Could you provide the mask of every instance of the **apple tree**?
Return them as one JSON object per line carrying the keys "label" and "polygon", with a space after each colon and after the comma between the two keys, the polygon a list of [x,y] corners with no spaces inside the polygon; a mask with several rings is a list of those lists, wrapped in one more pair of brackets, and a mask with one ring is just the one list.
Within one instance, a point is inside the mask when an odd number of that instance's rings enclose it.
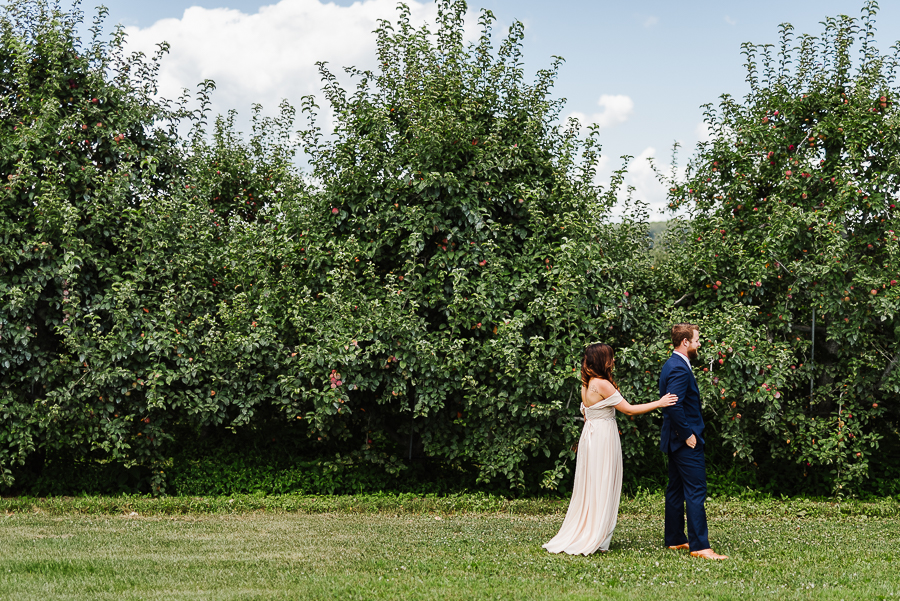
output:
{"label": "apple tree", "polygon": [[616,236],[606,217],[621,184],[621,172],[606,189],[594,184],[599,148],[595,129],[582,136],[575,122],[559,125],[560,101],[549,96],[560,58],[527,84],[521,65],[522,23],[514,23],[498,47],[492,46],[492,13],[481,11],[479,39],[470,44],[463,41],[465,2],[440,1],[435,31],[411,26],[408,8],[401,5],[397,23],[382,21],[377,30],[377,70],[345,70],[357,83],[351,92],[322,64],[325,97],[333,114],[334,132],[325,137],[315,124],[319,106],[309,97],[301,107],[311,120],[302,137],[317,187],[301,230],[294,231],[287,262],[297,273],[289,307],[298,343],[291,357],[296,373],[283,379],[286,412],[304,421],[323,449],[349,449],[359,459],[399,467],[398,459],[423,454],[441,461],[476,464],[483,480],[498,479],[520,487],[544,469],[546,486],[555,486],[566,471],[578,430],[578,369],[583,345],[640,316],[629,305],[629,285],[647,246],[639,236]]}
{"label": "apple tree", "polygon": [[698,146],[683,181],[671,181],[670,207],[689,211],[689,240],[677,242],[685,270],[673,282],[689,315],[705,315],[710,324],[704,383],[715,396],[717,427],[736,455],[798,480],[808,478],[839,493],[865,479],[870,460],[885,441],[897,445],[900,342],[900,207],[900,116],[896,75],[898,55],[879,53],[874,37],[877,3],[867,1],[860,19],[844,17],[826,19],[821,36],[795,35],[790,25],[782,26],[779,46],[744,44],[749,92],[742,100],[724,95],[717,108],[708,104],[705,117],[713,139]]}

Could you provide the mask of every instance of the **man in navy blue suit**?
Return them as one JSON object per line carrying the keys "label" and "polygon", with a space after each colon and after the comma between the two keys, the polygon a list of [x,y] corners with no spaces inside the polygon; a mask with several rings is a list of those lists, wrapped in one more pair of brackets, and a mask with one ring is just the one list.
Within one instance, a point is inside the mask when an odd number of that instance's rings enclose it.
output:
{"label": "man in navy blue suit", "polygon": [[[691,360],[697,359],[700,346],[698,325],[680,323],[673,326],[671,335],[674,351],[663,367],[659,382],[660,396],[670,392],[679,398],[674,405],[662,409],[663,415],[660,448],[668,457],[668,484],[665,496],[665,545],[671,549],[689,549],[692,556],[723,561],[727,556],[717,554],[709,547],[707,522],[704,505],[707,492],[703,434],[704,426],[698,387],[691,369]],[[687,538],[685,534],[685,513],[687,517]]]}

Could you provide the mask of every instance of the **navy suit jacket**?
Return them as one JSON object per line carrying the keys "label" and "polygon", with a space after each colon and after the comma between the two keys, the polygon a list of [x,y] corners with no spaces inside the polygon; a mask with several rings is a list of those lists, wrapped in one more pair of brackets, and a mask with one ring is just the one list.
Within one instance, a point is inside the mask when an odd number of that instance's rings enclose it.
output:
{"label": "navy suit jacket", "polygon": [[679,398],[675,405],[662,408],[663,416],[660,445],[662,452],[668,453],[681,447],[691,435],[695,435],[700,443],[704,443],[702,436],[705,425],[702,416],[698,386],[690,368],[684,358],[674,353],[663,366],[659,381],[659,389],[660,397],[670,392]]}

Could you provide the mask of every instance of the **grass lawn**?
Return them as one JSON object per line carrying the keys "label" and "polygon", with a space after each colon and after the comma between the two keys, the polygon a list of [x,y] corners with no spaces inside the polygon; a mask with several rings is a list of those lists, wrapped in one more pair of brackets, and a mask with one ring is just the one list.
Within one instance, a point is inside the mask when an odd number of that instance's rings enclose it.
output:
{"label": "grass lawn", "polygon": [[713,548],[732,557],[726,562],[711,562],[661,548],[662,500],[657,494],[624,500],[610,553],[584,557],[548,555],[540,546],[558,530],[566,503],[543,500],[516,502],[462,496],[451,500],[404,497],[293,498],[186,500],[121,499],[53,500],[0,499],[0,599],[655,599],[879,599],[900,597],[900,504],[894,501],[837,504],[826,501],[711,499],[708,503]]}

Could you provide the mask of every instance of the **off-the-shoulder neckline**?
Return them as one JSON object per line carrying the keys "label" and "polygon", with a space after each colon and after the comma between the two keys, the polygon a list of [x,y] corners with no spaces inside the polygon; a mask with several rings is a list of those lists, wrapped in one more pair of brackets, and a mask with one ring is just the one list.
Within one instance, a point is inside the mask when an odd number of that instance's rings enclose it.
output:
{"label": "off-the-shoulder neckline", "polygon": [[585,407],[585,409],[589,409],[598,405],[611,398],[612,398],[617,395],[621,396],[620,391],[617,389],[614,393],[609,396],[602,399],[596,403],[593,404],[589,406],[585,405],[584,406],[583,400],[581,404],[581,405]]}

